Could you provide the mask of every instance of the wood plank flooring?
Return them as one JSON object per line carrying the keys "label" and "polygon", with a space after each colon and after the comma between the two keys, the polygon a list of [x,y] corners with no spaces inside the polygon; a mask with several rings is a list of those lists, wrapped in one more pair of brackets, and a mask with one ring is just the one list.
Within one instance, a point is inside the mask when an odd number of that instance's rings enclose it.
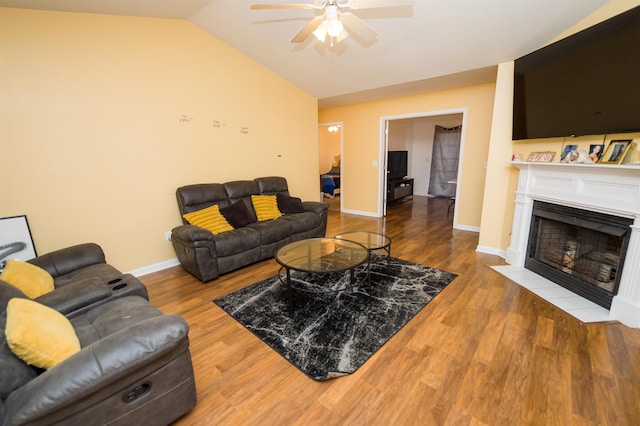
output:
{"label": "wood plank flooring", "polygon": [[617,323],[583,324],[487,267],[504,263],[500,257],[475,252],[478,241],[477,233],[453,230],[446,211],[450,200],[418,197],[390,208],[385,219],[339,214],[338,198],[331,201],[327,236],[350,230],[382,231],[393,239],[391,255],[456,273],[456,279],[353,375],[319,383],[308,378],[211,302],[216,298],[275,274],[279,268],[274,260],[263,261],[203,285],[178,266],[140,278],[149,289],[150,300],[164,312],[182,315],[190,325],[190,346],[196,378],[198,405],[175,424],[184,425],[577,425],[640,425],[640,331]]}

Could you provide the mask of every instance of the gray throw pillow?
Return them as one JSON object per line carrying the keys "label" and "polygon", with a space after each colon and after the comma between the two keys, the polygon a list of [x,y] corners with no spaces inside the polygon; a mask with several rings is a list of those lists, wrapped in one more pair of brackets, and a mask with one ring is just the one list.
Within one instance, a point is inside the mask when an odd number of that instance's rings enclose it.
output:
{"label": "gray throw pillow", "polygon": [[289,214],[301,213],[305,212],[301,199],[296,197],[292,197],[284,194],[279,193],[276,195],[277,199],[278,208],[282,214],[286,215]]}
{"label": "gray throw pillow", "polygon": [[226,207],[220,208],[220,212],[225,218],[233,228],[240,228],[254,222],[254,220],[249,210],[246,205],[242,200],[239,200],[234,203]]}

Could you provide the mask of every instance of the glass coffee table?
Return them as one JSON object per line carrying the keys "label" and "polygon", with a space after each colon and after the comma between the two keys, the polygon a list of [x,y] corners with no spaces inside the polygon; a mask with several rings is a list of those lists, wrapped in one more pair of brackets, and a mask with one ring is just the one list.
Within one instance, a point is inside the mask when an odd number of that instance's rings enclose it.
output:
{"label": "glass coffee table", "polygon": [[[285,279],[279,273],[280,279],[288,288],[289,310],[293,307],[292,291],[297,290],[311,292],[335,292],[345,290],[351,287],[355,279],[354,274],[354,269],[369,260],[369,250],[360,243],[336,238],[311,238],[287,244],[278,250],[275,255],[275,259],[285,271]],[[295,286],[291,278],[291,271],[296,271],[321,274],[326,273],[333,273],[349,271],[350,275],[349,287],[335,288],[328,286],[324,289],[312,290]]]}
{"label": "glass coffee table", "polygon": [[371,281],[370,275],[371,257],[371,252],[379,250],[384,250],[389,258],[390,254],[391,246],[391,238],[383,234],[366,231],[354,231],[350,232],[347,232],[336,235],[334,238],[358,243],[364,246],[368,250],[367,269],[367,278],[370,283]]}

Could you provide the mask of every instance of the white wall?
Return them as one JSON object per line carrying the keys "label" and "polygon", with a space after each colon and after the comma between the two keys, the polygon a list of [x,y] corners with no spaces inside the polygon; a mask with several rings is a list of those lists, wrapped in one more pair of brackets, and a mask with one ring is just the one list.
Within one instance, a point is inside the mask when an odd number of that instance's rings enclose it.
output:
{"label": "white wall", "polygon": [[414,178],[414,194],[427,196],[431,166],[434,133],[436,125],[447,127],[454,127],[462,124],[462,114],[451,114],[450,115],[432,116],[389,121],[389,150],[408,150],[408,176]]}

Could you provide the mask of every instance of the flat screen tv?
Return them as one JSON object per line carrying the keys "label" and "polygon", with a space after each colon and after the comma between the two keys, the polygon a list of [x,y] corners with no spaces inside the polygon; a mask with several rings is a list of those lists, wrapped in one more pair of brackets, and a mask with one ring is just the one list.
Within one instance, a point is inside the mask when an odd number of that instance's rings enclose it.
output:
{"label": "flat screen tv", "polygon": [[635,132],[640,131],[640,5],[628,11],[545,47],[516,60],[514,73],[513,140],[555,137],[564,137]]}
{"label": "flat screen tv", "polygon": [[388,171],[387,176],[388,180],[402,179],[407,176],[408,151],[388,151],[387,168]]}

